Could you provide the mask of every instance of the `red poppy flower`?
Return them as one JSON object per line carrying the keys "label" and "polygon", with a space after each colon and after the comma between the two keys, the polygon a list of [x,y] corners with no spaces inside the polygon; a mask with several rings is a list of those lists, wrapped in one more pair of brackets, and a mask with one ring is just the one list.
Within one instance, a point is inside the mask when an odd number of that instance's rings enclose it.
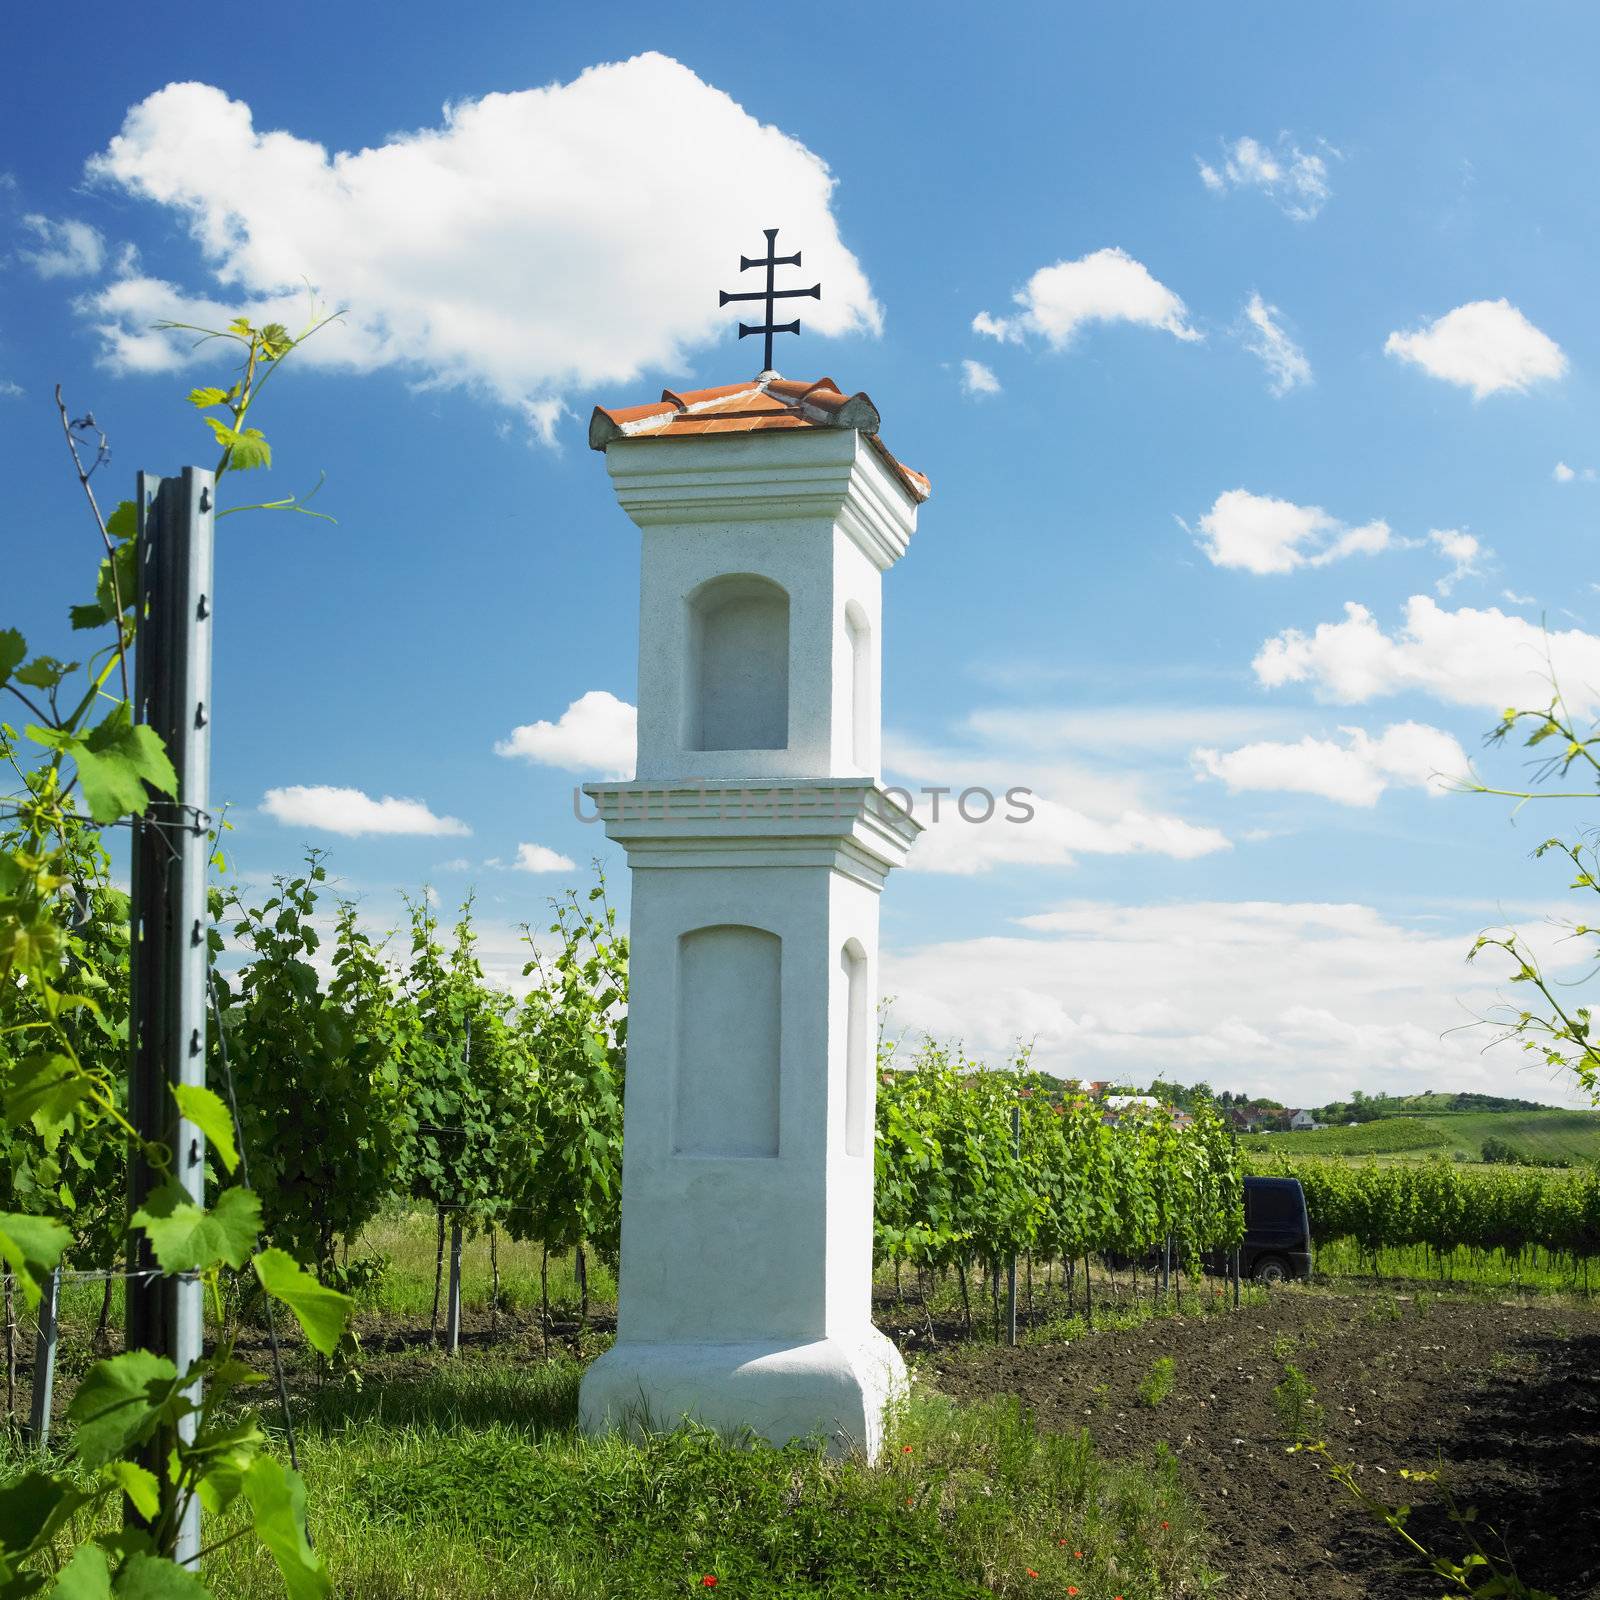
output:
{"label": "red poppy flower", "polygon": [[1079,1592],[1076,1586],[1069,1585],[1066,1592],[1070,1596],[1077,1595]]}
{"label": "red poppy flower", "polygon": [[1163,1530],[1167,1530],[1170,1526],[1169,1522],[1164,1520],[1160,1525]]}
{"label": "red poppy flower", "polygon": [[701,1586],[705,1588],[713,1588],[717,1586],[718,1582],[718,1578],[713,1574],[705,1574],[701,1580]]}
{"label": "red poppy flower", "polygon": [[914,1497],[907,1496],[905,1501],[906,1507],[912,1507],[915,1503]]}
{"label": "red poppy flower", "polygon": [[901,1453],[909,1454],[913,1452],[913,1446],[906,1444],[901,1446]]}
{"label": "red poppy flower", "polygon": [[1025,1568],[1027,1575],[1031,1578],[1037,1579],[1040,1575],[1035,1569],[1029,1568]]}
{"label": "red poppy flower", "polygon": [[1057,1542],[1059,1547],[1065,1547],[1068,1541],[1064,1538],[1059,1538]]}

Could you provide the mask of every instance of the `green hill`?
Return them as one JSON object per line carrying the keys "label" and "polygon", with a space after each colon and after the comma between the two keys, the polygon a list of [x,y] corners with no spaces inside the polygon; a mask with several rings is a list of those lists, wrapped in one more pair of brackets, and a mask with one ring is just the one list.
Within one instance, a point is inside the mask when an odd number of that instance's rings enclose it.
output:
{"label": "green hill", "polygon": [[1415,1152],[1446,1153],[1447,1136],[1434,1123],[1422,1119],[1393,1117],[1352,1126],[1331,1127],[1316,1131],[1258,1134],[1242,1137],[1239,1144],[1246,1149],[1275,1152],[1286,1156],[1301,1155],[1367,1156]]}
{"label": "green hill", "polygon": [[[1445,1139],[1446,1154],[1461,1151],[1470,1159],[1478,1159],[1484,1141],[1493,1136],[1509,1142],[1519,1156],[1537,1163],[1556,1161],[1577,1163],[1600,1160],[1600,1111],[1545,1109],[1534,1111],[1435,1115],[1425,1124],[1439,1131]],[[1411,1122],[1409,1117],[1395,1120]]]}
{"label": "green hill", "polygon": [[1517,1158],[1532,1163],[1581,1163],[1600,1160],[1600,1112],[1543,1108],[1511,1111],[1434,1112],[1425,1118],[1414,1115],[1386,1116],[1376,1121],[1309,1132],[1246,1136],[1239,1141],[1244,1148],[1293,1156],[1319,1155],[1352,1157],[1388,1156],[1400,1159],[1421,1159],[1433,1155],[1479,1161],[1484,1142],[1493,1136],[1510,1144]]}

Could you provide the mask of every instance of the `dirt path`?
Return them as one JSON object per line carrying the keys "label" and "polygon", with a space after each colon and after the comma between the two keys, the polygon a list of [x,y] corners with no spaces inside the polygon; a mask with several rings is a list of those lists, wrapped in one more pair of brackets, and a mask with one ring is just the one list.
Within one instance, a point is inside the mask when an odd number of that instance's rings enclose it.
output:
{"label": "dirt path", "polygon": [[[1390,1502],[1413,1501],[1412,1531],[1439,1553],[1465,1554],[1465,1540],[1448,1522],[1438,1490],[1401,1481],[1398,1469],[1438,1467],[1461,1507],[1477,1506],[1481,1520],[1501,1532],[1523,1579],[1567,1600],[1593,1600],[1600,1588],[1600,1315],[1579,1309],[1518,1306],[1454,1297],[1416,1301],[1295,1289],[1235,1313],[1166,1319],[1129,1331],[1097,1334],[1066,1345],[1009,1350],[979,1345],[925,1355],[923,1372],[955,1398],[1018,1393],[1050,1429],[1087,1428],[1108,1454],[1136,1454],[1168,1442],[1215,1535],[1215,1561],[1227,1578],[1226,1594],[1246,1600],[1370,1600],[1439,1595],[1441,1583],[1404,1570],[1396,1537],[1373,1523],[1306,1455],[1288,1455],[1273,1393],[1288,1359],[1308,1377],[1326,1414],[1322,1433],[1341,1458],[1363,1463],[1362,1481]],[[1163,1354],[1174,1359],[1176,1383],[1169,1397],[1155,1408],[1139,1402],[1138,1386]]]}

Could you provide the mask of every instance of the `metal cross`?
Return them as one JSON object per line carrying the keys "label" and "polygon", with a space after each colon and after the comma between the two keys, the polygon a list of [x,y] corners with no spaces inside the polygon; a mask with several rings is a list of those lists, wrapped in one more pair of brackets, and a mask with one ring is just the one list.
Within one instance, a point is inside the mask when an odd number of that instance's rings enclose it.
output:
{"label": "metal cross", "polygon": [[800,266],[802,257],[799,251],[790,256],[780,257],[776,255],[776,239],[779,228],[763,229],[767,245],[767,254],[764,260],[741,256],[740,271],[764,267],[766,271],[766,288],[762,291],[739,293],[719,291],[719,307],[738,301],[765,301],[765,322],[760,325],[739,324],[739,338],[754,334],[765,335],[763,372],[773,369],[772,339],[775,333],[800,333],[799,319],[777,325],[773,319],[775,299],[798,297],[821,298],[820,283],[805,289],[775,289],[774,284],[775,269],[782,265]]}

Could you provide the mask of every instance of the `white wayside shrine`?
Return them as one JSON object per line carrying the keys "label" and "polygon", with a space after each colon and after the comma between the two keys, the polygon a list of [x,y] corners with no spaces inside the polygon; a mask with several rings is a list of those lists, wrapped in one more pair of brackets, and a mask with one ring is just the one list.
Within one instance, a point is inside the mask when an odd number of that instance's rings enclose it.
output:
{"label": "white wayside shrine", "polygon": [[903,862],[920,827],[878,787],[881,576],[906,549],[928,481],[899,464],[878,441],[879,416],[867,397],[765,375],[751,383],[664,397],[659,404],[594,412],[589,442],[604,453],[620,504],[643,532],[637,778],[585,786],[633,869],[618,1341],[584,1375],[579,1409],[585,1429],[676,1426],[686,1415],[720,1430],[749,1430],[774,1442],[818,1434],[836,1451],[879,1451],[885,1405],[905,1384],[899,1352],[870,1322],[879,892],[890,869]]}

